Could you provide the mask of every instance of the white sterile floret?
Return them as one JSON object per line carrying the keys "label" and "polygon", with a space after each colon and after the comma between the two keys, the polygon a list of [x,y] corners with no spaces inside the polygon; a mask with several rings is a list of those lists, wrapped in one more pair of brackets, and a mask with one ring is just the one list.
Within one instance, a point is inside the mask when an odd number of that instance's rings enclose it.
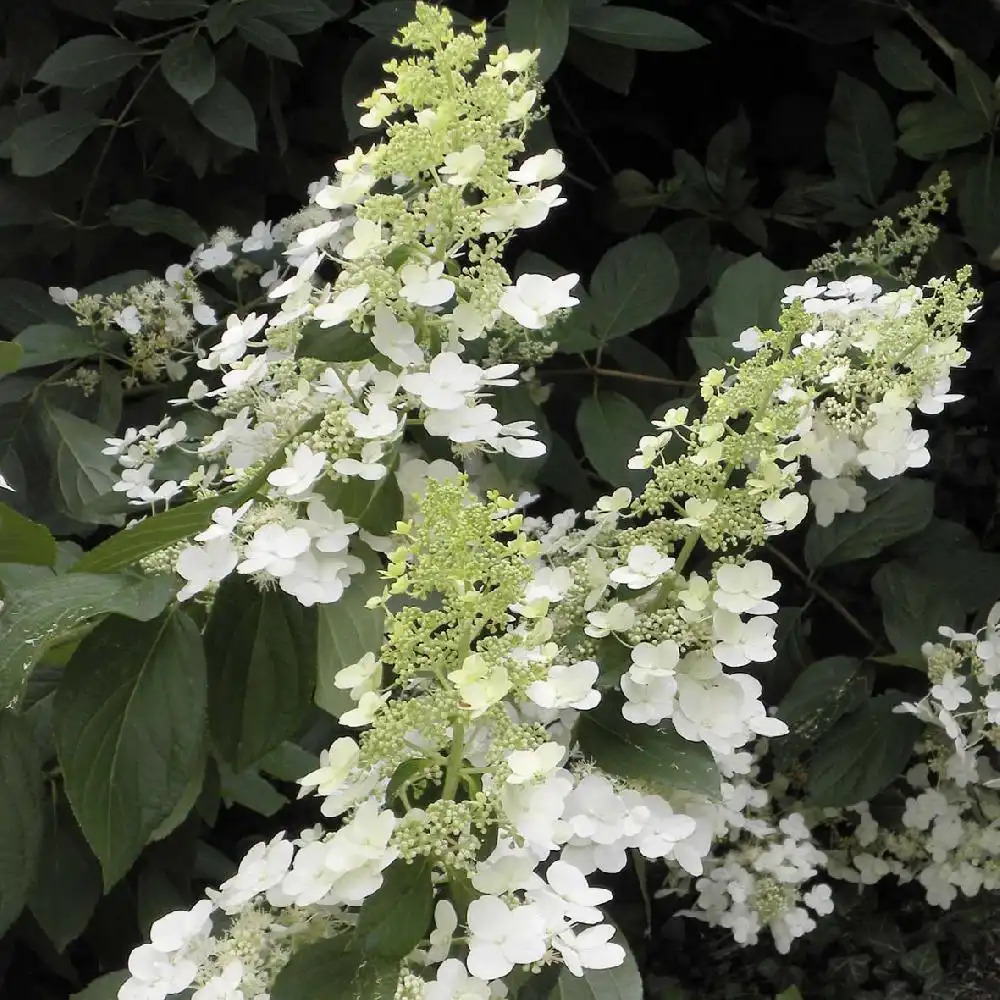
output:
{"label": "white sterile floret", "polygon": [[822,295],[826,290],[826,286],[819,285],[819,280],[815,277],[811,277],[802,285],[790,285],[784,289],[784,294],[781,300],[782,304],[788,304],[797,300],[807,300]]}
{"label": "white sterile floret", "polygon": [[624,962],[626,953],[624,948],[611,940],[615,933],[615,928],[607,924],[602,924],[577,931],[567,929],[559,933],[552,941],[553,948],[559,952],[567,969],[575,976],[582,977],[586,969],[605,969],[617,967]]}
{"label": "white sterile floret", "polygon": [[424,428],[429,435],[437,437],[445,437],[457,444],[470,444],[474,442],[495,442],[500,432],[501,426],[496,420],[497,410],[486,402],[469,406],[465,405],[446,410],[432,410],[425,419]]}
{"label": "white sterile floret", "polygon": [[294,572],[296,560],[308,550],[310,543],[309,533],[302,527],[287,528],[277,523],[270,523],[257,529],[246,548],[244,560],[237,565],[237,571],[242,574],[267,573],[277,579]]}
{"label": "white sterile floret", "polygon": [[446,178],[449,185],[456,186],[463,186],[471,183],[476,177],[486,161],[486,152],[482,146],[477,143],[468,146],[462,150],[446,154],[443,166],[439,169],[439,173]]}
{"label": "white sterile floret", "polygon": [[587,624],[584,629],[587,635],[596,638],[601,638],[608,635],[612,632],[625,632],[635,624],[636,618],[635,609],[629,604],[622,602],[615,602],[604,611],[590,611],[587,616]]}
{"label": "white sterile floret", "polygon": [[244,992],[239,988],[243,981],[244,966],[240,960],[234,960],[227,963],[220,974],[214,976],[192,995],[192,1000],[244,1000]]}
{"label": "white sterile floret", "polygon": [[949,670],[945,672],[940,681],[930,688],[930,696],[934,698],[947,710],[951,712],[957,711],[961,705],[966,704],[972,701],[972,695],[964,685],[964,678]]}
{"label": "white sterile floret", "polygon": [[482,654],[474,653],[466,657],[459,669],[450,672],[447,676],[456,686],[461,697],[463,706],[470,712],[472,718],[477,718],[506,695],[511,686],[508,672],[503,663],[490,663]]}
{"label": "white sterile floret", "polygon": [[347,458],[341,458],[336,460],[333,465],[334,471],[344,476],[360,478],[369,481],[377,481],[384,478],[388,470],[382,460],[384,456],[382,443],[376,440],[366,442],[363,446],[359,459]]}
{"label": "white sterile floret", "polygon": [[544,918],[537,908],[531,905],[511,906],[497,896],[482,896],[469,904],[466,920],[469,932],[467,965],[470,973],[483,980],[492,980],[508,975],[515,966],[539,961],[544,955],[547,947]]}
{"label": "white sterile floret", "polygon": [[714,612],[712,621],[713,633],[716,643],[713,649],[714,657],[727,666],[743,666],[751,662],[768,662],[775,658],[774,637],[776,626],[775,620],[762,616],[755,617],[745,622],[735,613],[720,609]]}
{"label": "white sterile floret", "polygon": [[340,724],[352,728],[361,728],[372,724],[384,706],[388,698],[388,694],[374,691],[366,691],[361,696],[356,707],[340,715],[339,720]]}
{"label": "white sterile floret", "polygon": [[938,380],[931,385],[926,387],[922,395],[916,404],[917,409],[926,414],[934,414],[941,413],[946,404],[963,399],[963,395],[950,392],[951,379],[947,376]]}
{"label": "white sterile floret", "polygon": [[620,584],[636,590],[644,589],[658,582],[674,566],[674,558],[662,554],[651,545],[642,544],[633,547],[629,552],[625,566],[619,567],[611,572],[610,579],[613,583]]}
{"label": "white sterile floret", "polygon": [[766,522],[765,533],[770,536],[794,529],[804,520],[808,513],[809,505],[809,500],[804,494],[797,492],[789,492],[783,496],[769,498],[761,503],[760,511]]}
{"label": "white sterile floret", "polygon": [[256,339],[268,321],[267,314],[250,313],[242,319],[234,313],[226,318],[226,327],[218,343],[212,348],[208,357],[198,361],[198,367],[207,370],[215,370],[223,365],[230,366],[244,357],[249,346],[257,344]]}
{"label": "white sterile floret", "polygon": [[300,444],[286,465],[271,472],[266,479],[279,493],[291,498],[302,498],[309,494],[315,481],[322,475],[326,461],[326,451],[314,452],[306,444]]}
{"label": "white sterile floret", "polygon": [[455,284],[450,278],[444,276],[445,262],[438,261],[425,266],[414,263],[404,265],[399,272],[402,285],[400,296],[411,304],[432,307],[444,304],[454,296]]}
{"label": "white sterile floret", "polygon": [[416,342],[413,326],[398,319],[392,311],[383,305],[378,305],[374,313],[375,320],[373,329],[372,342],[379,352],[401,367],[405,367],[422,364],[424,360],[423,352]]}
{"label": "white sterile floret", "polygon": [[528,891],[527,898],[538,907],[545,917],[549,927],[555,930],[563,929],[567,921],[590,924],[599,923],[603,917],[599,906],[613,898],[610,890],[591,887],[581,871],[565,861],[557,860],[552,863],[545,873],[545,882]]}
{"label": "white sterile floret", "polygon": [[543,780],[555,771],[566,754],[565,748],[558,743],[548,742],[532,750],[520,750],[511,752],[505,760],[510,772],[506,782],[514,785]]}
{"label": "white sterile floret", "polygon": [[552,148],[541,154],[532,156],[525,160],[519,168],[510,171],[508,176],[511,181],[521,185],[529,185],[551,180],[560,175],[565,167],[562,153],[557,149]]}
{"label": "white sterile floret", "polygon": [[741,566],[729,563],[719,566],[716,571],[713,598],[717,606],[734,613],[770,614],[777,610],[777,606],[766,599],[778,591],[780,583],[774,578],[772,568],[768,563],[758,560],[752,560]]}
{"label": "white sterile floret", "polygon": [[865,510],[866,490],[852,479],[845,477],[837,477],[829,479],[820,478],[813,481],[809,488],[809,497],[813,504],[816,522],[822,526],[830,526],[836,515],[847,511],[860,512]]}
{"label": "white sterile floret", "polygon": [[231,536],[236,526],[243,518],[253,504],[253,499],[245,501],[239,508],[234,510],[228,506],[218,507],[212,513],[211,522],[209,526],[194,536],[195,541],[207,542],[213,539]]}
{"label": "white sterile floret", "polygon": [[491,995],[490,985],[482,979],[471,976],[462,961],[454,958],[448,958],[438,967],[435,980],[424,984],[422,994],[424,1000],[490,1000]]}
{"label": "white sterile floret", "polygon": [[314,317],[320,321],[320,326],[324,328],[344,323],[354,314],[367,299],[369,291],[369,286],[366,282],[346,289],[334,296],[328,303],[316,307],[313,312]]}
{"label": "white sterile floret", "polygon": [[673,675],[650,676],[640,684],[627,673],[621,678],[620,685],[626,701],[622,708],[622,714],[625,719],[636,724],[655,725],[672,715],[677,687],[677,681]]}
{"label": "white sterile floret", "polygon": [[386,245],[381,224],[375,221],[364,219],[358,219],[354,222],[352,239],[341,249],[341,256],[350,261],[361,259],[382,249]]}
{"label": "white sterile floret", "polygon": [[238,913],[258,897],[281,883],[291,865],[295,851],[293,845],[285,839],[285,835],[283,831],[269,841],[257,843],[244,855],[235,874],[220,885],[218,890],[209,889],[206,893],[212,902],[226,914]]}
{"label": "white sterile floret", "polygon": [[327,796],[339,790],[346,781],[348,776],[358,764],[360,752],[357,742],[349,737],[341,737],[334,741],[330,748],[321,752],[318,768],[299,779],[300,790],[299,797],[308,794],[314,789],[316,795]]}
{"label": "white sterile floret", "polygon": [[455,932],[458,927],[458,917],[454,906],[447,900],[441,899],[436,902],[434,910],[434,928],[428,936],[429,947],[423,954],[424,961],[429,965],[443,962],[450,953]]}
{"label": "white sterile floret", "polygon": [[235,569],[239,561],[239,553],[228,536],[210,539],[203,544],[186,546],[180,553],[175,564],[176,571],[186,582],[177,595],[178,601],[183,601],[203,591],[213,584],[221,581]]}
{"label": "white sterile floret", "polygon": [[763,345],[761,337],[761,331],[756,327],[750,327],[742,331],[739,337],[732,345],[738,349],[746,353],[753,353],[760,349]]}
{"label": "white sterile floret", "polygon": [[680,648],[674,640],[665,640],[658,643],[641,642],[631,650],[631,664],[628,670],[628,676],[637,684],[647,684],[658,678],[673,676],[680,658]]}
{"label": "white sterile floret", "polygon": [[515,283],[504,290],[498,303],[500,310],[510,316],[527,329],[539,330],[545,327],[551,314],[559,310],[572,307],[580,301],[569,293],[579,282],[578,274],[569,274],[553,279],[543,275],[522,274]]}
{"label": "white sterile floret", "polygon": [[462,361],[458,353],[444,352],[434,358],[426,372],[411,372],[402,376],[401,383],[404,389],[418,397],[422,405],[430,409],[450,410],[464,406],[468,400],[482,385],[484,372],[478,365]]}
{"label": "white sterile floret", "polygon": [[546,679],[533,682],[527,689],[526,694],[535,704],[544,709],[557,710],[574,709],[582,711],[594,708],[601,701],[601,694],[593,688],[599,674],[598,663],[587,660],[567,665],[552,665]]}

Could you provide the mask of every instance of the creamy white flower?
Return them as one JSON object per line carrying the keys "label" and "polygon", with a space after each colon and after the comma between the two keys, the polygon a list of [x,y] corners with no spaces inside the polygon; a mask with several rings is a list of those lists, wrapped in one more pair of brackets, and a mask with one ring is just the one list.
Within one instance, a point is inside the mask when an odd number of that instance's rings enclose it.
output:
{"label": "creamy white flower", "polygon": [[674,566],[674,558],[659,553],[653,546],[642,544],[633,547],[628,554],[626,565],[613,570],[610,575],[610,580],[615,583],[625,585],[631,589],[640,590],[650,586],[659,581]]}
{"label": "creamy white flower", "polygon": [[563,173],[565,166],[561,151],[553,148],[543,153],[529,157],[516,169],[509,171],[508,178],[515,183],[522,185],[529,185],[551,180]]}
{"label": "creamy white flower", "polygon": [[326,460],[326,452],[313,452],[306,444],[300,444],[295,451],[286,465],[271,472],[267,478],[267,482],[281,493],[290,498],[301,498],[310,492],[314,483],[322,475]]}
{"label": "creamy white flower", "polygon": [[535,274],[522,274],[513,285],[507,287],[499,299],[499,309],[528,329],[541,329],[545,327],[551,314],[560,310],[574,306],[580,301],[569,293],[579,282],[578,274],[568,274],[555,279]]}
{"label": "creamy white flower", "polygon": [[211,539],[203,544],[186,546],[178,555],[176,566],[177,572],[186,582],[177,595],[178,601],[184,601],[222,580],[236,568],[239,561],[239,554],[228,535]]}
{"label": "creamy white flower", "polygon": [[456,186],[464,186],[475,180],[486,159],[486,152],[480,144],[473,144],[460,151],[446,154],[443,166],[439,169],[439,173],[446,178],[449,185]]}
{"label": "creamy white flower", "polygon": [[546,951],[545,921],[537,908],[530,905],[511,907],[503,900],[495,896],[483,896],[469,903],[467,918],[469,933],[469,950],[467,965],[470,973],[482,980],[498,979],[510,973],[514,966],[539,961]]}
{"label": "creamy white flower", "polygon": [[444,304],[454,296],[455,284],[450,278],[444,276],[445,263],[438,261],[425,266],[413,263],[404,265],[400,270],[402,285],[400,293],[401,297],[412,304],[432,307]]}
{"label": "creamy white flower", "polygon": [[361,283],[338,293],[329,303],[316,307],[313,314],[323,328],[340,324],[345,322],[358,310],[368,297],[369,287],[368,283]]}
{"label": "creamy white flower", "polygon": [[536,704],[544,709],[561,710],[570,708],[582,711],[592,709],[600,702],[601,694],[593,688],[599,674],[598,663],[587,660],[567,665],[552,665],[546,679],[533,682],[527,689],[526,694]]}

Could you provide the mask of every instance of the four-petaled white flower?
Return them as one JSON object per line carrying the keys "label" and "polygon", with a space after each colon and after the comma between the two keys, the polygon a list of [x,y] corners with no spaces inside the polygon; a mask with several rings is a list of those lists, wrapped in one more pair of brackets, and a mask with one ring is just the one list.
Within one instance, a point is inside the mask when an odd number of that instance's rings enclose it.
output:
{"label": "four-petaled white flower", "polygon": [[579,282],[578,274],[568,274],[555,279],[535,274],[522,274],[515,283],[504,290],[498,303],[500,310],[528,329],[543,329],[551,314],[562,309],[570,308],[580,301],[569,293]]}
{"label": "four-petaled white flower", "polygon": [[430,307],[441,305],[447,302],[454,296],[455,284],[450,278],[444,276],[445,262],[438,261],[425,266],[413,263],[404,265],[399,272],[402,285],[400,293],[401,297],[412,304]]}

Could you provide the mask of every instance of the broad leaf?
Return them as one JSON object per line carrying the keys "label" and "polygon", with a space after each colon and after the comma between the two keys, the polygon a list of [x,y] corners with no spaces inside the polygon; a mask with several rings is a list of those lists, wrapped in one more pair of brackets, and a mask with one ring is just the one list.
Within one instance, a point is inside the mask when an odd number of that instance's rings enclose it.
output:
{"label": "broad leaf", "polygon": [[635,452],[639,437],[650,431],[650,422],[637,405],[622,395],[612,392],[599,392],[595,395],[585,397],[577,411],[576,426],[586,457],[595,470],[609,484],[630,486],[635,493],[648,477],[647,471],[628,469],[628,462]]}
{"label": "broad leaf", "polygon": [[872,579],[872,588],[880,603],[885,631],[894,649],[901,654],[919,654],[924,641],[939,641],[938,627],[943,626],[963,628],[965,616],[963,606],[957,595],[947,587],[932,573],[912,568],[897,559],[882,565]]}
{"label": "broad leaf", "polygon": [[62,361],[86,358],[98,354],[100,349],[96,342],[92,330],[79,326],[74,326],[51,323],[42,323],[28,326],[17,335],[15,341],[23,350],[20,368],[27,369]]}
{"label": "broad leaf", "polygon": [[[412,21],[415,15],[416,0],[383,0],[360,11],[350,21],[371,34],[383,39],[391,39],[399,28]],[[472,23],[466,16],[452,11],[453,22],[457,29],[468,27]]]}
{"label": "broad leaf", "polygon": [[719,797],[719,772],[711,753],[704,744],[685,741],[668,725],[655,726],[636,725],[625,720],[621,713],[623,699],[608,691],[596,709],[581,714],[577,727],[576,736],[584,753],[610,774],[642,781],[666,795],[686,791],[712,798]]}
{"label": "broad leaf", "polygon": [[206,240],[206,234],[199,224],[186,212],[176,207],[160,205],[146,199],[139,199],[126,203],[112,206],[108,211],[109,222],[113,225],[129,229],[141,235],[149,235],[163,233],[186,245],[195,246]]}
{"label": "broad leaf", "polygon": [[824,527],[814,524],[810,526],[805,542],[804,553],[806,564],[813,570],[876,555],[887,547],[924,529],[931,519],[933,512],[933,485],[926,481],[904,478],[895,482],[882,494],[869,502],[864,511],[859,513],[849,512],[838,515],[831,525]]}
{"label": "broad leaf", "polygon": [[160,69],[169,86],[190,104],[205,96],[212,90],[216,77],[216,67],[215,58],[208,43],[200,33],[194,31],[188,34],[176,36],[164,50],[160,60]]}
{"label": "broad leaf", "polygon": [[923,730],[923,724],[912,715],[896,713],[892,709],[903,700],[897,694],[883,694],[866,702],[863,706],[838,723],[820,743],[810,761],[807,785],[807,802],[818,807],[850,806],[871,799],[900,774],[910,759],[914,743]]}
{"label": "broad leaf", "polygon": [[912,41],[900,32],[892,29],[878,29],[875,34],[875,63],[884,79],[899,90],[908,91],[932,91],[939,82],[920,50]]}
{"label": "broad leaf", "polygon": [[508,0],[505,16],[505,31],[508,44],[512,51],[540,49],[538,61],[539,74],[542,80],[548,79],[561,62],[569,36],[569,0]]}
{"label": "broad leaf", "polygon": [[11,167],[15,175],[26,177],[42,176],[57,168],[72,156],[80,146],[101,124],[100,119],[90,111],[81,109],[55,111],[29,121],[16,127],[8,140],[11,153]]}
{"label": "broad leaf", "polygon": [[130,976],[129,971],[119,971],[106,974],[95,979],[83,991],[73,994],[70,1000],[117,1000],[119,989]]}
{"label": "broad leaf", "polygon": [[872,207],[878,204],[896,162],[896,152],[893,140],[893,123],[885,104],[874,89],[841,72],[837,78],[826,133],[826,151],[838,180]]}
{"label": "broad leaf", "polygon": [[210,728],[217,750],[238,773],[297,733],[312,702],[316,673],[316,609],[307,609],[281,590],[263,590],[245,578],[232,574],[219,589],[204,633],[208,664],[209,716]]}
{"label": "broad leaf", "polygon": [[587,310],[596,337],[602,342],[625,335],[646,326],[669,310],[678,288],[679,274],[673,253],[658,234],[642,234],[619,243],[606,252],[595,269],[590,282],[590,299]]}
{"label": "broad leaf", "polygon": [[352,948],[350,937],[340,936],[304,946],[297,951],[279,973],[270,991],[271,1000],[328,1000],[332,984],[336,984],[336,1000],[394,1000],[399,972],[399,962],[370,956]]}
{"label": "broad leaf", "polygon": [[775,327],[781,308],[780,302],[784,290],[791,282],[792,275],[783,271],[760,254],[754,254],[731,265],[720,276],[711,299],[711,315],[717,334],[728,339],[731,345],[746,328],[756,326],[763,330]]}
{"label": "broad leaf", "polygon": [[54,730],[67,796],[82,830],[100,862],[106,889],[119,882],[161,822],[170,815],[202,761],[206,708],[206,669],[201,637],[195,624],[182,612],[174,610],[146,623],[115,616],[108,618],[85,637],[67,665],[54,702]]}
{"label": "broad leaf", "polygon": [[54,445],[54,455],[59,486],[69,512],[81,520],[99,523],[119,523],[125,506],[124,498],[112,490],[118,479],[117,465],[113,456],[102,454],[107,435],[106,430],[67,411],[54,408],[46,411],[47,423]]}
{"label": "broad leaf", "polygon": [[16,335],[31,326],[38,324],[74,322],[66,308],[55,303],[44,287],[31,282],[16,278],[0,278],[0,326]]}
{"label": "broad leaf", "polygon": [[0,342],[0,376],[10,374],[16,371],[22,366],[24,353],[22,346],[18,343],[8,341]]}
{"label": "broad leaf", "polygon": [[227,142],[244,149],[257,150],[257,131],[254,111],[246,97],[225,77],[217,77],[211,90],[192,105],[196,119],[211,133]]}
{"label": "broad leaf", "polygon": [[6,504],[0,501],[0,563],[24,563],[42,566],[51,566],[55,563],[57,552],[55,540],[50,531],[44,526],[25,517]]}
{"label": "broad leaf", "polygon": [[51,85],[72,88],[89,88],[108,83],[121,77],[140,62],[144,53],[142,49],[118,35],[103,34],[78,37],[67,42],[51,54],[42,64],[36,74],[36,79]]}
{"label": "broad leaf", "polygon": [[147,620],[158,616],[172,596],[174,588],[170,579],[165,577],[144,578],[122,575],[94,575],[82,573],[64,576],[49,575],[23,588],[8,589],[0,615],[0,705],[8,705],[19,699],[28,675],[49,646],[58,642],[72,629],[96,617],[114,612],[141,620]]}
{"label": "broad leaf", "polygon": [[967,171],[958,193],[958,213],[966,238],[981,257],[988,259],[1000,246],[1000,164],[988,157],[980,157]]}
{"label": "broad leaf", "polygon": [[629,94],[635,74],[637,61],[635,50],[606,43],[578,32],[571,35],[566,51],[566,57],[573,66],[595,82],[617,94],[625,96]]}
{"label": "broad leaf", "polygon": [[3,804],[0,814],[0,933],[4,934],[24,906],[40,855],[42,831],[42,800],[44,780],[40,758],[31,724],[9,711],[0,711],[0,800]]}
{"label": "broad leaf", "polygon": [[41,851],[47,862],[40,866],[28,902],[31,913],[57,951],[61,952],[84,931],[102,895],[102,885],[100,867],[69,810],[49,805],[44,811],[44,830]]}
{"label": "broad leaf", "polygon": [[354,933],[358,949],[365,954],[388,959],[402,959],[412,951],[426,935],[430,927],[434,902],[432,876],[433,866],[428,858],[421,857],[410,863],[400,859],[392,863],[383,873],[383,885],[364,901]]}
{"label": "broad leaf", "polygon": [[248,18],[266,18],[271,21],[283,32],[289,35],[309,34],[318,30],[331,20],[349,13],[353,5],[352,0],[247,0],[239,5],[239,15],[242,20]]}
{"label": "broad leaf", "polygon": [[296,64],[300,63],[298,51],[294,43],[282,30],[259,18],[249,18],[240,21],[236,30],[246,42],[263,53]]}
{"label": "broad leaf", "polygon": [[951,94],[944,94],[927,101],[908,104],[900,112],[897,118],[897,124],[900,131],[898,146],[910,156],[920,159],[930,159],[946,151],[971,145],[979,141],[989,130],[981,114],[964,108]]}
{"label": "broad leaf", "polygon": [[624,6],[609,6],[574,11],[571,23],[578,30],[601,41],[641,50],[674,52],[695,49],[709,44],[708,40],[683,23],[665,15],[649,10]]}

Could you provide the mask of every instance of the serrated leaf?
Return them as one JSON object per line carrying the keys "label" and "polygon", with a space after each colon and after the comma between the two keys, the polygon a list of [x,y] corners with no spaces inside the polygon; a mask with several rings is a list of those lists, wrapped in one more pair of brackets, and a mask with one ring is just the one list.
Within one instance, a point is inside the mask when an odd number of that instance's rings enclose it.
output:
{"label": "serrated leaf", "polygon": [[303,946],[297,951],[279,973],[270,991],[271,1000],[329,1000],[331,982],[336,984],[338,1000],[394,1000],[399,972],[399,962],[369,956],[351,947],[351,939],[344,935]]}
{"label": "serrated leaf", "polygon": [[84,638],[66,667],[54,702],[54,731],[67,796],[83,832],[101,864],[105,889],[112,887],[125,874],[160,823],[170,815],[202,759],[206,708],[205,658],[200,633],[189,617],[175,609],[152,621],[138,622],[117,616],[106,619]]}
{"label": "serrated leaf", "polygon": [[623,6],[609,6],[574,11],[571,22],[573,27],[588,35],[602,41],[640,50],[678,52],[699,48],[710,43],[707,39],[680,21],[654,11]]}
{"label": "serrated leaf", "polygon": [[316,673],[316,610],[304,607],[281,590],[263,590],[245,578],[232,574],[218,590],[205,630],[205,645],[208,662],[209,724],[217,751],[239,773],[297,733],[312,702]]}
{"label": "serrated leaf", "polygon": [[186,101],[191,104],[208,94],[213,88],[216,78],[216,64],[214,55],[208,43],[200,33],[194,31],[172,38],[160,58],[160,69],[169,86]]}
{"label": "serrated leaf", "polygon": [[40,854],[42,827],[42,800],[44,777],[32,727],[28,722],[9,711],[0,711],[0,801],[4,802],[0,816],[0,934],[5,933],[24,907]]}
{"label": "serrated leaf", "polygon": [[434,900],[432,877],[433,865],[427,857],[419,857],[411,863],[398,858],[383,873],[383,883],[377,891],[366,899],[360,911],[355,931],[358,950],[364,954],[387,959],[402,959],[412,951],[426,935],[431,923]]}
{"label": "serrated leaf", "polygon": [[658,234],[642,234],[623,241],[608,250],[595,268],[589,287],[590,299],[587,310],[596,337],[601,343],[625,335],[646,326],[669,311],[679,284],[679,274],[673,253]]}
{"label": "serrated leaf", "polygon": [[505,16],[505,32],[508,44],[512,51],[539,49],[538,69],[541,80],[547,80],[558,66],[565,52],[569,34],[569,0],[508,0]]}
{"label": "serrated leaf", "polygon": [[61,110],[46,114],[17,126],[9,138],[12,171],[16,176],[35,177],[49,173],[67,161],[100,124],[100,119],[88,110]]}
{"label": "serrated leaf", "polygon": [[897,116],[897,123],[900,133],[897,143],[899,148],[914,158],[929,159],[949,150],[971,145],[983,138],[988,128],[981,115],[965,108],[950,94],[936,96],[930,101],[907,104]]}
{"label": "serrated leaf", "polygon": [[55,540],[50,531],[44,526],[25,517],[6,504],[0,501],[0,563],[18,563],[42,566],[51,566],[55,563],[57,552]]}
{"label": "serrated leaf", "polygon": [[731,345],[746,328],[757,325],[762,330],[774,327],[782,307],[781,300],[784,290],[791,282],[792,275],[782,270],[758,253],[733,263],[723,272],[715,286],[711,301],[712,320],[718,336],[728,338]]}
{"label": "serrated leaf", "polygon": [[91,357],[99,353],[101,348],[96,344],[92,330],[79,326],[68,326],[51,323],[43,323],[30,326],[21,331],[13,342],[22,348],[21,370],[61,361]]}
{"label": "serrated leaf", "polygon": [[217,77],[212,89],[191,106],[195,116],[206,129],[219,138],[241,148],[257,150],[257,131],[254,111],[246,97],[225,77]]}
{"label": "serrated leaf", "polygon": [[197,15],[209,8],[209,0],[119,0],[115,8],[119,12],[130,14],[150,20],[172,20]]}
{"label": "serrated leaf", "polygon": [[577,412],[576,425],[585,456],[598,474],[610,485],[628,485],[635,492],[640,490],[648,475],[647,471],[628,469],[628,462],[635,453],[639,437],[651,430],[649,421],[638,406],[622,395],[612,392],[601,392],[584,398]]}
{"label": "serrated leaf", "polygon": [[820,743],[810,760],[806,803],[819,807],[849,806],[871,799],[896,778],[906,766],[912,753],[914,743],[923,730],[923,723],[912,715],[896,713],[892,709],[904,699],[894,694],[883,694],[866,702],[863,706],[839,722]]}
{"label": "serrated leaf", "polygon": [[281,30],[268,22],[258,18],[248,18],[240,21],[236,29],[241,37],[256,49],[268,55],[297,64],[301,63],[295,43]]}
{"label": "serrated leaf", "polygon": [[185,211],[176,207],[160,205],[146,199],[138,199],[127,203],[112,206],[108,211],[109,222],[113,225],[131,230],[142,235],[165,234],[188,246],[195,246],[205,241],[206,234],[199,224]]}
{"label": "serrated leaf", "polygon": [[826,152],[838,180],[872,206],[877,205],[894,168],[896,160],[892,120],[885,104],[874,89],[846,74],[838,73],[826,130]]}
{"label": "serrated leaf", "polygon": [[127,40],[116,35],[103,34],[84,36],[72,39],[54,51],[42,64],[36,73],[35,79],[51,85],[72,88],[87,88],[99,86],[116,80],[140,63],[144,54],[143,50]]}
{"label": "serrated leaf", "polygon": [[874,37],[876,49],[874,58],[877,68],[885,80],[897,89],[905,91],[932,91],[939,82],[920,50],[913,42],[900,32],[892,29],[878,29]]}
{"label": "serrated leaf", "polygon": [[901,479],[892,484],[884,493],[869,502],[861,513],[848,512],[837,516],[831,525],[824,527],[814,524],[808,530],[804,550],[805,562],[813,570],[876,555],[887,547],[924,529],[932,518],[934,489],[932,484],[923,480]]}
{"label": "serrated leaf", "polygon": [[151,619],[160,613],[173,594],[173,583],[166,577],[140,578],[122,575],[77,574],[72,576],[47,576],[28,586],[8,591],[0,615],[0,705],[10,705],[19,699],[28,675],[49,646],[59,641],[69,630],[93,618],[114,612],[141,620]]}
{"label": "serrated leaf", "polygon": [[622,697],[608,691],[596,709],[581,714],[575,734],[583,752],[610,774],[642,781],[666,795],[686,791],[716,799],[720,793],[719,772],[711,753],[704,744],[686,741],[667,725],[656,726],[636,725],[625,720],[621,713]]}

